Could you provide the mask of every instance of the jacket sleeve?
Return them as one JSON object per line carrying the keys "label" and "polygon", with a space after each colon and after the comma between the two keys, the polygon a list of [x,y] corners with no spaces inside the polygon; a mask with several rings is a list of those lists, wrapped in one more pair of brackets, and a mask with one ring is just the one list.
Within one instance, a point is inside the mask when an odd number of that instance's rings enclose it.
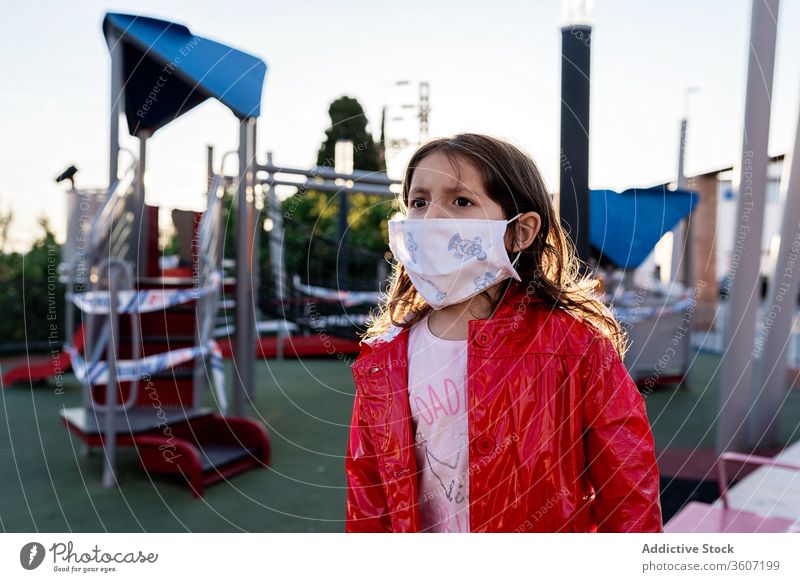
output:
{"label": "jacket sleeve", "polygon": [[392,530],[378,465],[378,459],[375,453],[374,446],[367,420],[362,409],[362,398],[357,389],[355,398],[345,465],[347,477],[346,532],[388,532]]}
{"label": "jacket sleeve", "polygon": [[659,490],[659,475],[655,455],[655,446],[643,399],[611,341],[603,335],[593,340],[584,358],[588,380],[583,397],[583,417],[584,445],[589,479],[595,490],[593,516],[599,532],[663,532]]}

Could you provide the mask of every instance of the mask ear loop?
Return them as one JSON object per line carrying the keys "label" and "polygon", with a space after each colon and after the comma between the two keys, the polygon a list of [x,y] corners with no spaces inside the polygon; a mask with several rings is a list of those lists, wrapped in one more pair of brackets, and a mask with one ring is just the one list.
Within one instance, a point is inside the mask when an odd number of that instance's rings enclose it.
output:
{"label": "mask ear loop", "polygon": [[[520,249],[511,264],[513,268],[516,268],[516,265],[521,255],[523,249]],[[520,217],[523,213],[521,212],[516,215],[510,219],[506,221],[507,225],[511,223]]]}

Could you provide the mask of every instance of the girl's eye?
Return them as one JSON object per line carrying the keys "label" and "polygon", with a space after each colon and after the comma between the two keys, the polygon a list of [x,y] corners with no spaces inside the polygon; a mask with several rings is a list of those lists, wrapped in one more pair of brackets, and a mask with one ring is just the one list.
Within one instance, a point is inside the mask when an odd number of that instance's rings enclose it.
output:
{"label": "girl's eye", "polygon": [[464,197],[457,197],[454,202],[458,206],[465,207],[473,204],[472,203],[469,199],[468,199]]}
{"label": "girl's eye", "polygon": [[413,208],[422,208],[426,202],[425,200],[420,198],[415,198],[417,199],[412,199],[410,202],[410,207]]}

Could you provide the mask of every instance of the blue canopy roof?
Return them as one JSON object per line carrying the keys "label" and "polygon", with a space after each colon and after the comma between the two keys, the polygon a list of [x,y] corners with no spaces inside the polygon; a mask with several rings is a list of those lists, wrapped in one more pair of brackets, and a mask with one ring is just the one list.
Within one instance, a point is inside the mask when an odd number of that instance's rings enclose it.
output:
{"label": "blue canopy roof", "polygon": [[109,12],[104,18],[103,29],[110,50],[117,38],[122,46],[125,113],[131,135],[143,130],[155,131],[209,98],[215,98],[232,110],[239,119],[259,116],[263,83],[267,67],[262,60],[214,41],[192,34],[186,26],[152,18]]}
{"label": "blue canopy roof", "polygon": [[599,254],[618,268],[631,269],[638,267],[648,256],[665,233],[673,229],[678,222],[689,214],[697,204],[699,197],[696,193],[684,190],[669,190],[662,186],[642,189],[630,189],[620,193],[609,190],[592,190],[590,194],[590,240],[592,245]]}

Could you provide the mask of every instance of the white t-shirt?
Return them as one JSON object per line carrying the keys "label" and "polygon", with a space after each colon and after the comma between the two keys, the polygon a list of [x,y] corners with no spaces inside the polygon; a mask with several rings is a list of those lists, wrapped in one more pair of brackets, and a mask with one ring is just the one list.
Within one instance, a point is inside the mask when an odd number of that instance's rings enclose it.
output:
{"label": "white t-shirt", "polygon": [[469,497],[467,395],[467,340],[444,340],[433,335],[428,326],[428,317],[411,327],[408,346],[409,376],[409,395],[418,471],[419,501],[422,531],[437,532],[469,532]]}

